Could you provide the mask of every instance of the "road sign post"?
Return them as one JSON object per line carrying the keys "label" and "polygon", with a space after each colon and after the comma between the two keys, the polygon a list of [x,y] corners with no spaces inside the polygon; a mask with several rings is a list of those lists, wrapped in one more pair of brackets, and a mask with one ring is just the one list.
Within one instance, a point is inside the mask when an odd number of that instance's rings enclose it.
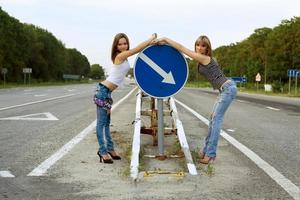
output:
{"label": "road sign post", "polygon": [[1,71],[2,75],[3,73],[4,82],[4,86],[5,88],[6,80],[6,75],[8,71],[7,68],[2,68]]}
{"label": "road sign post", "polygon": [[152,97],[157,98],[158,118],[158,141],[159,157],[164,157],[164,133],[163,110],[163,99],[174,95],[182,89],[187,80],[188,74],[188,68],[186,60],[184,56],[178,51],[174,48],[168,45],[156,45],[148,47],[138,54],[134,66],[134,74],[135,80],[138,85],[142,91]]}
{"label": "road sign post", "polygon": [[256,83],[256,87],[258,92],[258,85],[261,80],[261,76],[260,73],[257,73],[256,78],[255,76]]}
{"label": "road sign post", "polygon": [[295,84],[295,96],[297,93],[297,81],[299,74],[300,76],[300,71],[296,71]]}
{"label": "road sign post", "polygon": [[32,72],[32,68],[23,68],[24,80],[24,86],[26,83],[26,74],[29,74],[29,81],[28,79],[29,86],[30,84],[30,75]]}
{"label": "road sign post", "polygon": [[158,114],[157,112],[158,118],[158,147],[159,153],[158,158],[160,158],[164,159],[164,128],[163,111],[163,100],[164,99],[160,98],[158,99],[157,100],[157,104]]}
{"label": "road sign post", "polygon": [[287,74],[289,78],[289,93],[290,95],[291,87],[291,78],[294,77],[295,77],[295,94],[297,94],[297,80],[299,75],[300,77],[300,70],[296,69],[288,69]]}
{"label": "road sign post", "polygon": [[289,89],[288,94],[290,94],[291,86],[291,76],[289,76]]}

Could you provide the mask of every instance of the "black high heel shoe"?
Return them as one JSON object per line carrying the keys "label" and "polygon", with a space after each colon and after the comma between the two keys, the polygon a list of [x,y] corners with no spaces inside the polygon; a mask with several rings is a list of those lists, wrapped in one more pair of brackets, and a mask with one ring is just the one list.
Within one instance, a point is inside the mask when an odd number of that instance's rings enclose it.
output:
{"label": "black high heel shoe", "polygon": [[120,156],[116,154],[117,155],[114,155],[110,152],[107,153],[115,160],[121,160],[121,157]]}
{"label": "black high heel shoe", "polygon": [[102,155],[98,152],[97,153],[98,157],[99,156],[101,164],[103,160],[103,163],[110,164],[114,163],[113,162],[113,160],[109,158],[110,159],[104,159]]}

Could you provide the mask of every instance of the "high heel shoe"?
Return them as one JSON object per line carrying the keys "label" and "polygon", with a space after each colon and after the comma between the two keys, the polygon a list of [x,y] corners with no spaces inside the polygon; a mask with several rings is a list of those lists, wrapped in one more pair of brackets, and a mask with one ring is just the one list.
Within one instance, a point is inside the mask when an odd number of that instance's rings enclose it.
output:
{"label": "high heel shoe", "polygon": [[110,159],[104,159],[104,158],[98,151],[97,153],[98,157],[99,155],[100,161],[98,161],[102,163],[103,160],[103,163],[110,164],[114,163],[113,162],[113,160],[109,158]]}
{"label": "high heel shoe", "polygon": [[210,164],[214,162],[215,161],[215,157],[212,157],[204,156],[204,158],[199,160],[200,163],[205,164]]}
{"label": "high heel shoe", "polygon": [[113,153],[108,151],[108,154],[115,160],[121,160],[121,157],[114,152],[114,155]]}

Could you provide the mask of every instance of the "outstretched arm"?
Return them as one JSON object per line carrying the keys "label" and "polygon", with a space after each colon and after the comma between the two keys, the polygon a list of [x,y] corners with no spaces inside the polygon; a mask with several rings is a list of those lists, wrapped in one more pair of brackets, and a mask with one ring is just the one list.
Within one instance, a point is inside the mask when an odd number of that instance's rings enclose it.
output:
{"label": "outstretched arm", "polygon": [[199,53],[197,53],[191,50],[176,42],[166,37],[164,37],[157,40],[158,45],[159,44],[168,44],[175,48],[181,52],[185,54],[191,58],[199,62],[200,63],[205,65],[209,63],[210,61],[210,57]]}
{"label": "outstretched arm", "polygon": [[133,55],[139,52],[145,48],[146,47],[152,44],[155,44],[153,43],[156,38],[157,38],[157,34],[155,33],[153,33],[150,38],[141,43],[134,48],[131,49],[120,53],[116,56],[114,64],[115,62],[115,64],[119,64],[121,63],[128,58],[128,57]]}

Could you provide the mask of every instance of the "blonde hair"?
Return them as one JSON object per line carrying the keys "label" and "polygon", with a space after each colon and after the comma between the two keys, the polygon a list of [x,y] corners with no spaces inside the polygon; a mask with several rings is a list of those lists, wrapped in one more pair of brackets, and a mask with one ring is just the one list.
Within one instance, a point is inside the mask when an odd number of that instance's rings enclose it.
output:
{"label": "blonde hair", "polygon": [[117,47],[120,39],[123,38],[125,38],[126,42],[127,42],[128,46],[127,50],[129,50],[130,44],[129,46],[129,41],[128,36],[124,33],[118,33],[114,38],[112,45],[111,52],[111,59],[114,64],[115,57],[116,57],[118,53],[120,53]]}
{"label": "blonde hair", "polygon": [[206,51],[205,55],[210,56],[208,57],[212,57],[212,50],[211,43],[208,37],[204,35],[200,36],[199,36],[195,42],[194,49],[195,47],[195,52],[196,50],[196,45],[200,44],[204,44],[206,47]]}

